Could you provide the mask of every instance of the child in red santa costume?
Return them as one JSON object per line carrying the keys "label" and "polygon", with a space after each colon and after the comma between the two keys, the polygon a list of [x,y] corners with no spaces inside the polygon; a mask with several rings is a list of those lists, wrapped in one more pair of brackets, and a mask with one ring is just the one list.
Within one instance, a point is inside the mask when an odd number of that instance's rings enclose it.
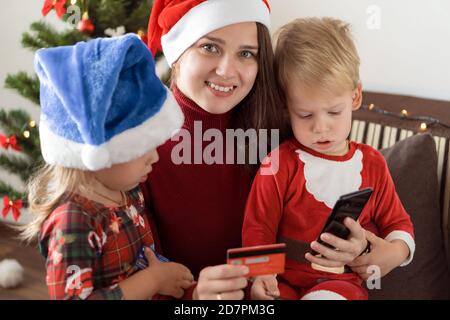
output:
{"label": "child in red santa costume", "polygon": [[[399,266],[405,266],[412,260],[415,248],[412,223],[400,201],[385,161],[381,154],[370,146],[348,140],[352,122],[352,112],[358,109],[362,102],[362,88],[359,76],[359,56],[351,38],[348,25],[341,21],[329,18],[297,19],[280,30],[275,56],[278,80],[284,90],[294,138],[287,141],[269,155],[267,161],[271,162],[271,174],[260,171],[255,178],[247,204],[243,228],[243,245],[247,246],[287,242],[286,270],[283,274],[257,277],[252,288],[252,298],[257,299],[273,299],[275,295],[287,299],[367,299],[367,292],[362,286],[362,280],[370,277],[369,266],[377,266],[381,277]],[[316,239],[339,196],[371,186],[374,191],[357,222],[347,217],[344,223],[351,233],[347,241],[324,232],[319,238],[338,250],[319,244]],[[309,252],[311,248],[320,254],[315,257]],[[273,165],[278,157],[278,165]]]}

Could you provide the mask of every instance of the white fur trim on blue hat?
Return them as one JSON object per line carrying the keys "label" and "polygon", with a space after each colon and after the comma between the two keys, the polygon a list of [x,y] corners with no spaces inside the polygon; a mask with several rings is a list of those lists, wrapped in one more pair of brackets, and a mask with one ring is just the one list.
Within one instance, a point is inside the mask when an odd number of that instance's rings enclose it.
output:
{"label": "white fur trim on blue hat", "polygon": [[269,29],[271,24],[270,19],[270,11],[266,4],[261,0],[208,0],[194,7],[187,13],[172,27],[168,33],[161,37],[161,43],[166,60],[170,66],[192,45],[203,36],[213,31],[229,25],[245,22],[258,22],[264,25]]}
{"label": "white fur trim on blue hat", "polygon": [[41,149],[44,158],[47,163],[62,166],[94,171],[112,166],[114,164],[128,162],[141,156],[165,142],[180,129],[184,121],[184,116],[181,110],[170,91],[166,87],[167,93],[167,98],[159,112],[140,125],[122,132],[103,144],[98,146],[79,143],[64,138],[55,134],[46,124],[45,117],[41,117],[40,129]]}

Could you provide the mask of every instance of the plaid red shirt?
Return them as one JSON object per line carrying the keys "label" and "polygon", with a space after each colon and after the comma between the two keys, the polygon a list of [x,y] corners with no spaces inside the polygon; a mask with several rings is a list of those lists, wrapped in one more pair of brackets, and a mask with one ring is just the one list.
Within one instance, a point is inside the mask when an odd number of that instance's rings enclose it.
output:
{"label": "plaid red shirt", "polygon": [[122,299],[122,291],[117,284],[139,270],[135,266],[136,259],[142,246],[151,246],[153,242],[152,233],[144,210],[144,199],[141,190],[137,188],[127,193],[127,205],[120,207],[108,207],[79,195],[71,194],[66,201],[55,209],[44,223],[39,236],[39,244],[41,252],[46,259],[46,268],[47,272],[46,281],[51,299]]}

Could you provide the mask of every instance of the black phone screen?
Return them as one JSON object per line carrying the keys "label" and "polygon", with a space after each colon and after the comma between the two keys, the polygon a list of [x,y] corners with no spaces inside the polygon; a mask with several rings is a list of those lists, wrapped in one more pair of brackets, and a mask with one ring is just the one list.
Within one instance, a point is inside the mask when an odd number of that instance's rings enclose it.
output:
{"label": "black phone screen", "polygon": [[[373,191],[372,187],[364,189],[341,196],[336,203],[331,213],[318,237],[318,242],[328,247],[332,247],[321,240],[319,236],[323,233],[330,233],[343,239],[347,239],[350,233],[349,229],[343,224],[344,218],[349,217],[356,221],[359,217],[370,197]],[[313,256],[317,254],[316,252],[312,251]]]}

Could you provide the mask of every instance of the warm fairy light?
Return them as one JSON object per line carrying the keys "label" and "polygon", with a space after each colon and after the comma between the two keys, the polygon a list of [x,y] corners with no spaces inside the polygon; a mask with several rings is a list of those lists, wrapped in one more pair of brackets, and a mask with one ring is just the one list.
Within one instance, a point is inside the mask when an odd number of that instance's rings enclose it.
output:
{"label": "warm fairy light", "polygon": [[29,138],[30,136],[30,132],[27,130],[23,132],[23,136],[26,138]]}
{"label": "warm fairy light", "polygon": [[29,125],[32,129],[33,128],[36,126],[36,122],[33,120],[32,119],[29,123]]}
{"label": "warm fairy light", "polygon": [[13,202],[10,200],[9,202],[9,206],[13,206]]}
{"label": "warm fairy light", "polygon": [[427,124],[425,123],[421,123],[420,128],[422,131],[428,130],[427,129]]}
{"label": "warm fairy light", "polygon": [[407,117],[408,115],[408,111],[405,109],[404,108],[401,112],[404,117]]}
{"label": "warm fairy light", "polygon": [[375,107],[375,105],[374,104],[370,104],[369,106],[369,110],[373,110]]}

